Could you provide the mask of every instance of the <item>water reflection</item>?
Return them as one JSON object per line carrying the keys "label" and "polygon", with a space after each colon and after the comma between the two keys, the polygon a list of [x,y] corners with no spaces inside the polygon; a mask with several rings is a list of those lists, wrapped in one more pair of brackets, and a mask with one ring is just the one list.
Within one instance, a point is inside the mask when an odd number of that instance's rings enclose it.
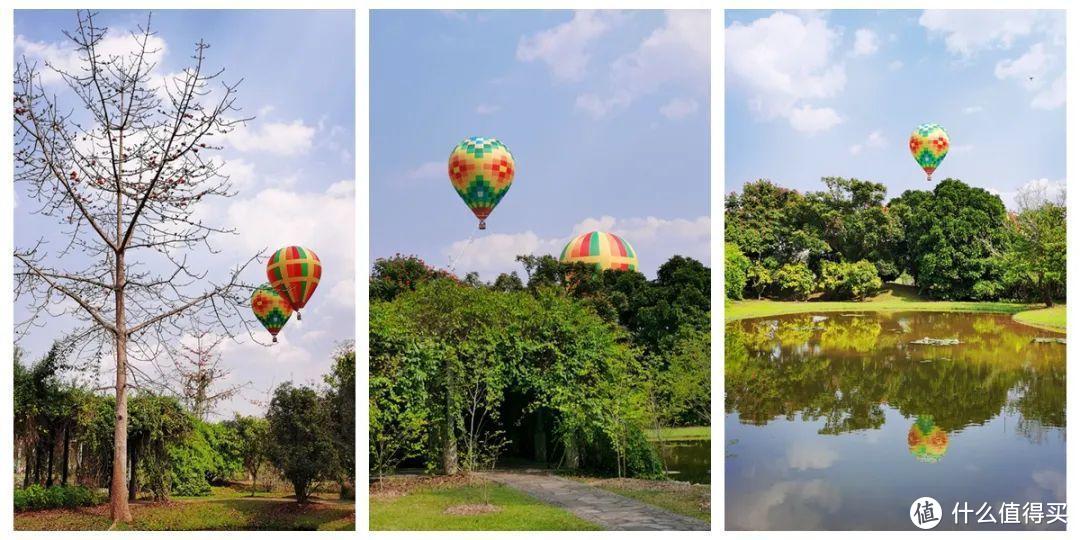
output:
{"label": "water reflection", "polygon": [[[732,528],[910,528],[905,512],[913,499],[931,490],[950,500],[1064,502],[1047,478],[1064,477],[1065,401],[1065,346],[1033,343],[1033,337],[1053,334],[1017,324],[1008,317],[988,314],[894,313],[797,315],[729,323],[725,340],[728,517]],[[832,503],[799,500],[827,490],[844,501],[836,511]],[[851,517],[852,509],[863,509],[865,516]],[[765,505],[752,514],[746,505]]]}

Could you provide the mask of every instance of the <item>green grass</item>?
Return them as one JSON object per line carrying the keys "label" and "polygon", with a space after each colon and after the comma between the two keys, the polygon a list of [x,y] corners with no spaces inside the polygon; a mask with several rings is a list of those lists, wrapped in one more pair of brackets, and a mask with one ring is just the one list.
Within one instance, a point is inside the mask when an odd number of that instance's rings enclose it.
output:
{"label": "green grass", "polygon": [[689,484],[681,482],[632,479],[625,478],[621,479],[611,478],[605,479],[574,477],[575,480],[665,509],[675,513],[692,517],[707,522],[711,521],[710,506],[711,489],[709,485]]}
{"label": "green grass", "polygon": [[[176,497],[168,503],[136,502],[131,505],[133,522],[116,528],[130,530],[355,530],[355,509],[352,501],[341,501],[333,494],[321,493],[316,495],[319,501],[301,506],[291,500],[292,492],[257,492],[255,497],[250,497],[250,491],[238,486],[212,487],[211,495],[204,497]],[[109,508],[106,504],[92,507],[16,513],[14,519],[15,530],[103,530],[110,529]]]}
{"label": "green grass", "polygon": [[1066,328],[1066,305],[1058,305],[1053,307],[1019,312],[1014,315],[1013,319],[1024,324],[1064,333]]}
{"label": "green grass", "polygon": [[[372,497],[370,501],[370,530],[539,530],[598,530],[596,526],[562,509],[545,504],[518,491],[501,485],[486,482],[481,484],[418,488],[406,494],[394,497]],[[499,511],[480,515],[454,515],[446,513],[447,508],[458,505],[490,503],[499,507]]]}
{"label": "green grass", "polygon": [[913,287],[894,284],[889,284],[882,293],[862,301],[818,301],[814,300],[802,302],[788,301],[760,300],[725,301],[725,323],[748,318],[811,312],[907,311],[937,311],[986,312],[1012,314],[1035,308],[1035,305],[1003,302],[960,302],[927,300],[918,296]]}
{"label": "green grass", "polygon": [[709,440],[711,437],[711,428],[708,426],[695,426],[693,427],[678,427],[662,428],[657,434],[656,430],[647,430],[646,435],[650,441],[655,441],[659,440],[670,441]]}

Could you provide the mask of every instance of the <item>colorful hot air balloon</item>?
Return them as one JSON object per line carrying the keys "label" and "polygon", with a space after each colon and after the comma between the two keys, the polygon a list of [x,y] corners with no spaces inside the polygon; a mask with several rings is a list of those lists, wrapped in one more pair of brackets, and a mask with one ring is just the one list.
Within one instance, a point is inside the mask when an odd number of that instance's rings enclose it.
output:
{"label": "colorful hot air balloon", "polygon": [[638,267],[638,259],[636,253],[628,242],[611,233],[597,231],[593,231],[581,235],[570,241],[564,248],[560,257],[560,261],[566,263],[582,262],[595,264],[596,268],[600,270],[628,270],[635,271]]}
{"label": "colorful hot air balloon", "polygon": [[282,298],[270,284],[266,283],[255,289],[251,297],[251,309],[259,321],[273,337],[273,342],[277,342],[277,334],[290,318],[293,310],[287,301]]}
{"label": "colorful hot air balloon", "polygon": [[908,433],[908,445],[910,453],[920,462],[933,463],[940,461],[947,452],[949,441],[948,433],[935,424],[932,416],[919,415],[916,421],[911,427]]}
{"label": "colorful hot air balloon", "polygon": [[918,126],[912,133],[909,140],[909,148],[912,155],[920,166],[927,173],[927,181],[930,181],[933,173],[948,153],[950,143],[948,134],[943,127],[935,123],[928,123]]}
{"label": "colorful hot air balloon", "polygon": [[289,246],[278,250],[270,258],[267,264],[267,275],[271,285],[298,315],[297,319],[301,320],[300,310],[304,307],[314,292],[319,283],[321,276],[321,263],[317,255],[309,249],[298,246]]}
{"label": "colorful hot air balloon", "polygon": [[453,149],[448,162],[448,171],[453,187],[479,220],[479,229],[484,230],[486,226],[485,220],[507,192],[513,181],[516,167],[514,159],[508,148],[496,138],[471,137],[463,141]]}

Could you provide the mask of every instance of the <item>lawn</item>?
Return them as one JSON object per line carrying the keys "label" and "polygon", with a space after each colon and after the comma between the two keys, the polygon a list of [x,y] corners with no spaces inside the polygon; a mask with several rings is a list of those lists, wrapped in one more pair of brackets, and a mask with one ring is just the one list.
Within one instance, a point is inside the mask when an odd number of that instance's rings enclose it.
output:
{"label": "lawn", "polygon": [[[580,530],[598,530],[596,526],[564,510],[541,502],[514,489],[479,479],[470,480],[457,477],[406,480],[389,479],[385,485],[372,485],[370,501],[370,530],[377,530]],[[486,509],[495,511],[474,512],[483,509],[483,505],[494,505]]]}
{"label": "lawn", "polygon": [[725,323],[748,318],[810,312],[818,312],[895,311],[938,311],[987,312],[1011,314],[1034,309],[1037,305],[1002,302],[961,302],[927,300],[919,296],[913,287],[895,284],[888,284],[884,291],[863,301],[824,301],[812,300],[803,302],[789,301],[759,300],[725,301]]}
{"label": "lawn", "polygon": [[678,441],[701,440],[709,440],[711,437],[711,428],[708,426],[695,426],[691,427],[672,427],[659,429],[659,432],[651,429],[646,432],[647,438],[651,441]]}
{"label": "lawn", "polygon": [[1022,323],[1046,329],[1064,333],[1066,328],[1066,305],[1062,304],[1053,307],[1019,312],[1014,315],[1013,319]]}
{"label": "lawn", "polygon": [[682,482],[659,480],[647,480],[627,478],[606,478],[570,477],[575,480],[662,508],[672,512],[711,522],[711,489],[709,485],[693,484]]}
{"label": "lawn", "polygon": [[[274,494],[260,493],[252,499],[231,488],[216,488],[210,497],[183,497],[166,503],[138,502],[132,504],[133,523],[117,527],[126,530],[355,530],[355,509],[352,501],[321,499],[302,506],[284,498],[286,494]],[[107,530],[112,524],[109,515],[109,505],[104,505],[75,509],[62,509],[15,513],[14,528],[18,530]]]}

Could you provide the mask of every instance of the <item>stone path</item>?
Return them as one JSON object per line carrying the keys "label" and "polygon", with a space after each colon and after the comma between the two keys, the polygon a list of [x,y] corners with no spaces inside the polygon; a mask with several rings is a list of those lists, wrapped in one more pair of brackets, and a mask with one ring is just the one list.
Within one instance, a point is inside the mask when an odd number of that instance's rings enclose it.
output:
{"label": "stone path", "polygon": [[607,530],[710,530],[709,524],[703,521],[674,513],[658,507],[568,479],[542,472],[494,471],[482,474],[486,478],[519,490],[539,500],[565,509],[581,518],[594,523]]}

